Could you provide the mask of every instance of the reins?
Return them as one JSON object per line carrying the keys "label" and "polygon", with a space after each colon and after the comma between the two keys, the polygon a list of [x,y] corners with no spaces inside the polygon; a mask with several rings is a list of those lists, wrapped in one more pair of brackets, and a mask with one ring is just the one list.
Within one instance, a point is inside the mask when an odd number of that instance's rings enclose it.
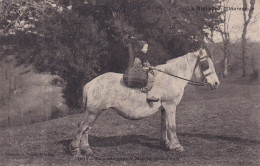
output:
{"label": "reins", "polygon": [[188,81],[188,85],[189,84],[197,86],[206,86],[207,84],[206,83],[194,81],[187,79],[184,78],[173,74],[168,73],[159,69],[157,69],[154,67],[153,66],[152,70],[155,70],[163,73],[169,75],[183,80]]}
{"label": "reins", "polygon": [[[187,79],[184,78],[173,74],[171,74],[162,70],[158,69],[154,67],[151,67],[150,69],[158,71],[174,77],[187,81],[189,82],[187,83],[192,85],[199,86],[205,86],[209,84],[202,82],[194,81]],[[207,60],[208,56],[208,55],[201,57],[199,56],[195,65],[194,71],[195,69],[199,63],[204,61]],[[214,73],[212,72],[209,73],[205,75],[202,72],[202,74],[204,77],[205,78],[210,75]]]}

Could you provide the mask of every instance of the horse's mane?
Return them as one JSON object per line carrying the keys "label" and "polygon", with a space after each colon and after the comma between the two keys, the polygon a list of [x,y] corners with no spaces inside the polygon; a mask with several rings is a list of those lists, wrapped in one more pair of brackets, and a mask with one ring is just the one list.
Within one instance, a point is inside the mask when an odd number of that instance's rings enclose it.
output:
{"label": "horse's mane", "polygon": [[[200,50],[193,52],[185,54],[185,55],[169,60],[166,62],[165,67],[164,69],[166,70],[175,71],[175,72],[180,70],[181,69],[187,68],[189,66],[188,62],[189,62],[191,58],[195,58],[193,57],[199,54],[198,53]],[[177,69],[179,70],[176,70]]]}
{"label": "horse's mane", "polygon": [[184,55],[180,56],[176,58],[171,59],[167,61],[166,60],[166,64],[171,63],[185,57],[187,58],[189,54],[198,54],[196,53],[200,51],[200,49],[196,50],[198,51],[191,52]]}
{"label": "horse's mane", "polygon": [[179,57],[168,60],[167,60],[166,64],[174,62],[187,55],[186,53],[185,55],[179,56]]}

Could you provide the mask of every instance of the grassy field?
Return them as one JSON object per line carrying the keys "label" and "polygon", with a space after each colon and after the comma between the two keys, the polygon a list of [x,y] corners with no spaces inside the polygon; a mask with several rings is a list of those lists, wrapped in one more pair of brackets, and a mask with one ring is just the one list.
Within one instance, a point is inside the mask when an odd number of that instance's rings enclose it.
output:
{"label": "grassy field", "polygon": [[90,145],[95,153],[96,157],[84,158],[73,158],[69,152],[68,146],[73,137],[76,132],[77,124],[82,118],[81,113],[43,122],[17,127],[4,128],[0,130],[1,139],[0,144],[1,148],[0,153],[0,163],[4,165],[35,164],[50,165],[50,164],[65,165],[163,165],[260,165],[260,86],[257,84],[244,84],[243,82],[229,81],[223,81],[218,90],[213,91],[199,87],[187,87],[182,102],[177,108],[177,133],[180,141],[186,151],[183,153],[178,153],[174,151],[168,151],[159,145],[160,131],[160,114],[159,112],[148,118],[143,120],[133,121],[127,120],[121,117],[114,112],[109,110],[103,113],[95,123],[90,133]]}

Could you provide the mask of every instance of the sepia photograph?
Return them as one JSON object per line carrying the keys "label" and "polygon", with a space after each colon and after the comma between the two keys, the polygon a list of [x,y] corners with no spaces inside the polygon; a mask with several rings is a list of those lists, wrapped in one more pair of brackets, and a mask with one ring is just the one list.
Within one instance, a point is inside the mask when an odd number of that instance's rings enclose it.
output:
{"label": "sepia photograph", "polygon": [[260,0],[0,0],[0,166],[84,165],[103,166],[133,165],[164,166],[168,165],[189,166],[260,166],[260,4]]}

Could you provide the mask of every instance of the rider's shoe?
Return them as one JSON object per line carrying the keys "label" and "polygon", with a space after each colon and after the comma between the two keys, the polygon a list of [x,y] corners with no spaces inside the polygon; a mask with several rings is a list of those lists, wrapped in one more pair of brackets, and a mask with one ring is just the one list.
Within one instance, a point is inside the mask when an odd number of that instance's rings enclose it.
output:
{"label": "rider's shoe", "polygon": [[147,97],[146,101],[147,99],[147,102],[158,102],[159,100],[159,98],[155,98],[154,96],[150,97]]}

